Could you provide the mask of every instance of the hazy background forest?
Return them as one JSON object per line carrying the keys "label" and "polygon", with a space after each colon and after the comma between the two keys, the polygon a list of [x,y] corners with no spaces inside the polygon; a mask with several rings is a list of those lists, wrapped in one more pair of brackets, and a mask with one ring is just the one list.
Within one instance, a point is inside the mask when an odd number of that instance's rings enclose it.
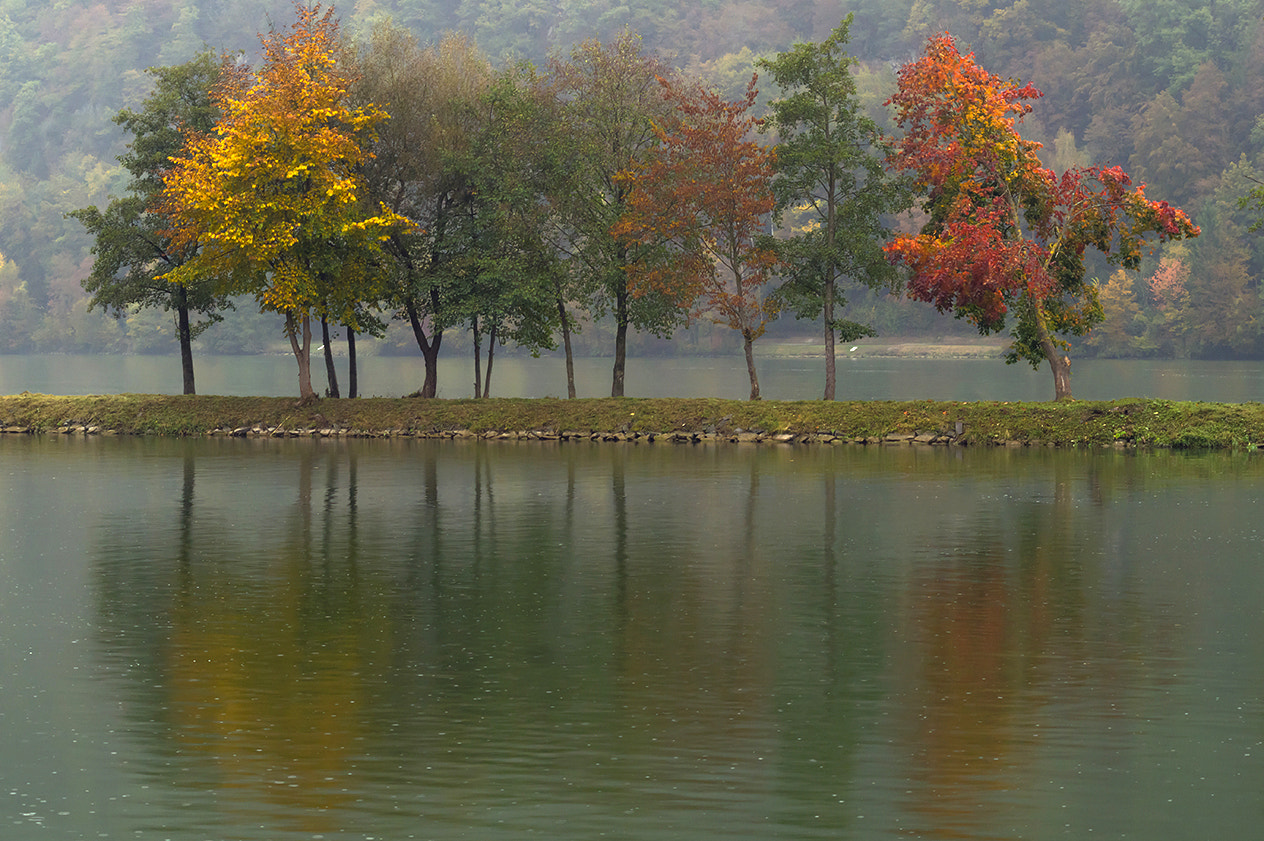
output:
{"label": "hazy background forest", "polygon": [[[1251,228],[1260,211],[1239,208],[1240,198],[1260,184],[1264,138],[1264,0],[1011,0],[703,0],[690,4],[653,0],[345,0],[336,6],[345,30],[355,33],[387,16],[428,42],[453,29],[469,33],[494,60],[525,59],[538,63],[588,37],[613,38],[626,27],[642,35],[646,48],[737,97],[757,60],[801,41],[820,41],[849,12],[859,92],[872,118],[890,128],[882,103],[894,88],[897,67],[916,57],[928,36],[948,30],[991,71],[1034,84],[1046,94],[1023,124],[1023,135],[1044,143],[1044,163],[1060,171],[1075,164],[1119,163],[1156,197],[1185,208],[1204,232],[1194,241],[1169,245],[1149,257],[1138,274],[1098,270],[1106,321],[1074,348],[1077,356],[1264,357],[1261,290],[1264,252]],[[260,31],[286,26],[294,15],[290,0],[51,0],[0,0],[0,352],[175,352],[170,313],[147,308],[118,321],[99,311],[89,312],[81,281],[92,270],[91,237],[67,212],[123,194],[130,176],[116,162],[125,135],[110,119],[123,107],[136,106],[152,88],[145,67],[185,62],[204,46],[255,53]],[[883,335],[969,335],[974,329],[921,303],[857,289],[843,317],[872,324]],[[283,342],[279,316],[258,314],[247,300],[197,341],[197,352],[248,353],[271,350]],[[638,335],[635,352],[736,350],[732,331],[701,326],[665,348],[661,341]],[[598,323],[576,337],[579,353],[609,353],[608,335]],[[814,325],[785,316],[768,330],[770,337],[817,336]],[[416,353],[409,331],[396,327],[378,349]]]}

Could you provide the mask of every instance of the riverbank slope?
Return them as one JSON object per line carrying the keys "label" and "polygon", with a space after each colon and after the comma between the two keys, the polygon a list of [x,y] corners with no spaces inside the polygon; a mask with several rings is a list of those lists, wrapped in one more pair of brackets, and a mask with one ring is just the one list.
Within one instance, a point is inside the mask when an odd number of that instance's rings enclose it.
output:
{"label": "riverbank slope", "polygon": [[1264,445],[1264,403],[1227,404],[1128,399],[1104,402],[1025,403],[926,401],[747,401],[665,398],[424,400],[411,398],[325,399],[306,405],[292,398],[151,395],[55,396],[24,393],[0,398],[0,430],[9,434],[96,434],[198,436],[491,438],[561,440],[586,439],[621,441],[919,444],[945,445],[1108,446],[1124,448],[1257,449]]}

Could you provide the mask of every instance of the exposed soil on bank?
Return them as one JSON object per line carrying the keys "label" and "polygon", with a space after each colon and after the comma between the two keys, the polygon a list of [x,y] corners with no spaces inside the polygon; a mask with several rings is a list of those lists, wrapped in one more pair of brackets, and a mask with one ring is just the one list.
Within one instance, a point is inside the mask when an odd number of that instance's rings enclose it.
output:
{"label": "exposed soil on bank", "polygon": [[661,398],[428,400],[411,398],[327,399],[305,404],[292,398],[136,395],[64,397],[25,394],[0,398],[0,431],[10,434],[319,437],[383,437],[633,441],[638,443],[703,441],[781,444],[914,444],[956,446],[1032,446],[1256,450],[1264,443],[1264,403],[1230,404],[1140,400],[1032,403],[927,401],[747,401]]}

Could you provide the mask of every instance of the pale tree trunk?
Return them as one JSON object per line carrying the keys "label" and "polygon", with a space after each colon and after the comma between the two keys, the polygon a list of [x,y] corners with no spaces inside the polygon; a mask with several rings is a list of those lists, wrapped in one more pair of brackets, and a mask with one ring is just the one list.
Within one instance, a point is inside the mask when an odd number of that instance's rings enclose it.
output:
{"label": "pale tree trunk", "polygon": [[1071,363],[1069,358],[1055,342],[1048,329],[1044,314],[1038,302],[1032,301],[1033,319],[1036,327],[1037,339],[1053,374],[1055,390],[1055,401],[1073,399],[1071,391]]}
{"label": "pale tree trunk", "polygon": [[[1040,301],[1032,297],[1029,292],[1024,292],[1025,304],[1030,306],[1036,333],[1036,337],[1043,354],[1049,363],[1054,378],[1055,394],[1054,401],[1073,400],[1070,382],[1071,376],[1071,362],[1069,357],[1055,341],[1050,331]],[[1013,208],[1013,230],[1020,230],[1020,208],[1015,204]],[[1055,243],[1046,260],[1045,268],[1048,269],[1057,251],[1059,244]]]}
{"label": "pale tree trunk", "polygon": [[305,313],[298,317],[292,310],[285,313],[286,321],[286,331],[298,366],[300,400],[306,401],[314,401],[318,399],[311,385],[310,358],[311,327],[309,314]]}
{"label": "pale tree trunk", "polygon": [[1045,349],[1054,378],[1055,390],[1055,400],[1069,400],[1073,399],[1070,382],[1071,376],[1071,362],[1069,356],[1060,352],[1060,349],[1051,346]]}
{"label": "pale tree trunk", "polygon": [[328,385],[328,396],[339,399],[340,395],[337,378],[327,317],[321,316],[321,323],[324,355],[326,366]]}
{"label": "pale tree trunk", "polygon": [[[824,269],[826,285],[823,290],[824,340],[824,347],[826,367],[825,386],[823,398],[826,402],[835,400],[836,382],[836,373],[834,313],[835,271],[831,261]],[[826,242],[832,262],[837,232],[837,176],[831,164],[826,187]]]}
{"label": "pale tree trunk", "polygon": [[349,399],[354,399],[358,397],[358,377],[356,347],[355,331],[349,327],[347,329],[347,335],[349,362]]}
{"label": "pale tree trunk", "polygon": [[745,356],[751,387],[750,396],[749,400],[757,400],[761,399],[760,390],[756,370],[753,351],[753,343],[754,339],[750,330],[743,330],[744,350]]}
{"label": "pale tree trunk", "polygon": [[473,395],[475,399],[480,399],[483,395],[481,389],[481,340],[478,327],[478,320],[476,315],[472,320],[471,327],[473,343],[474,357],[474,372]]}
{"label": "pale tree trunk", "polygon": [[833,313],[834,315],[834,285],[831,278],[824,290],[824,303],[823,307],[824,321],[825,382],[823,399],[827,401],[835,400],[836,380],[835,335]]}

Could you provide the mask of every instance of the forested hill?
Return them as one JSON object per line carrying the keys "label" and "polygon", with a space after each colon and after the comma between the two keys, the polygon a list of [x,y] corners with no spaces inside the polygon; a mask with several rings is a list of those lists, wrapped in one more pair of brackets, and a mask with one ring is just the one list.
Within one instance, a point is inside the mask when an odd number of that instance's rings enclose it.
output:
{"label": "forested hill", "polygon": [[[1264,0],[1084,0],[983,2],[979,0],[704,0],[687,4],[656,0],[348,0],[336,5],[345,29],[353,32],[387,16],[429,41],[449,30],[465,30],[491,56],[543,62],[549,54],[591,36],[608,38],[628,27],[668,60],[731,89],[749,72],[754,59],[804,40],[820,40],[849,12],[854,12],[851,49],[863,63],[857,70],[862,95],[875,115],[893,86],[895,68],[917,55],[928,36],[947,30],[994,72],[1031,82],[1046,94],[1024,124],[1025,134],[1046,144],[1046,162],[1058,169],[1078,163],[1118,163],[1147,186],[1147,193],[1187,209],[1204,235],[1151,257],[1138,276],[1102,277],[1107,319],[1082,350],[1105,353],[1213,356],[1264,354],[1264,327],[1259,280],[1264,274],[1264,255],[1249,228],[1257,214],[1238,209],[1239,196],[1263,179],[1256,170],[1264,143]],[[90,239],[66,212],[121,194],[128,180],[116,161],[124,134],[110,119],[120,108],[136,105],[151,89],[146,67],[184,62],[203,46],[253,53],[260,32],[293,19],[291,0],[0,0],[0,352],[32,349],[87,350],[145,349],[144,332],[169,333],[161,314],[147,314],[128,335],[99,312],[89,314],[80,281],[91,270]],[[858,295],[865,317],[887,332],[930,324],[933,319],[924,305],[882,304]]]}

